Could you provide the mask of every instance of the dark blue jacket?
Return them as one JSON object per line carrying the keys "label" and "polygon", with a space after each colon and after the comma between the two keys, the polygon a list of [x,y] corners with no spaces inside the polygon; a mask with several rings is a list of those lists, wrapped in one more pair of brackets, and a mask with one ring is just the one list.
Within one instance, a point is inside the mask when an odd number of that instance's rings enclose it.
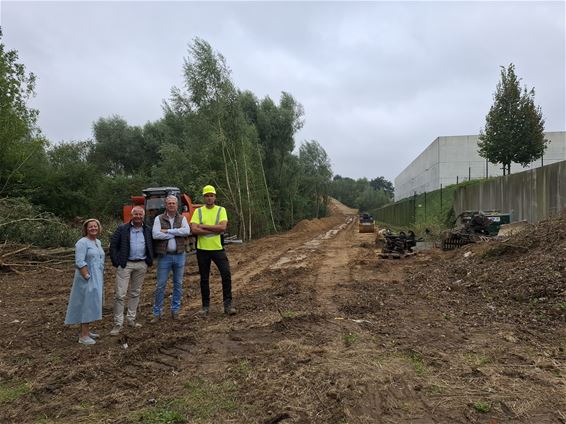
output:
{"label": "dark blue jacket", "polygon": [[[129,255],[130,247],[130,230],[133,223],[129,222],[118,226],[111,239],[110,246],[110,255],[112,263],[115,267],[120,266],[124,268],[126,267]],[[146,257],[145,261],[148,266],[152,266],[153,259],[152,229],[143,223],[142,225],[145,242],[145,253]]]}

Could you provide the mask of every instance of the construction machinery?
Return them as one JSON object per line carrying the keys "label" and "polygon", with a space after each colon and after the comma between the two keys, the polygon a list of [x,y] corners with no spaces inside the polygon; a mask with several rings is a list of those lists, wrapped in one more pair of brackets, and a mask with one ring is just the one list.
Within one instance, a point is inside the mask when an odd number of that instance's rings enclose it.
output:
{"label": "construction machinery", "polygon": [[359,232],[362,233],[374,233],[375,231],[374,219],[371,214],[365,213],[361,213],[359,216]]}
{"label": "construction machinery", "polygon": [[383,244],[381,252],[379,254],[379,258],[398,259],[415,254],[414,253],[412,248],[416,246],[416,237],[413,231],[409,231],[406,233],[401,230],[397,236],[388,230],[384,232],[383,236],[385,240]]}
{"label": "construction machinery", "polygon": [[123,219],[125,223],[131,219],[131,211],[134,206],[143,206],[145,211],[145,224],[152,226],[156,216],[165,212],[165,200],[167,196],[172,195],[178,199],[179,211],[189,222],[195,210],[203,205],[197,204],[193,204],[191,198],[187,194],[181,193],[180,189],[176,187],[153,187],[142,190],[143,195],[139,196],[131,196],[132,204],[123,206]]}
{"label": "construction machinery", "polygon": [[456,218],[456,228],[443,232],[441,244],[442,250],[452,250],[467,244],[488,240],[498,234],[500,226],[510,222],[510,214],[493,211],[486,212],[482,211],[464,211]]}
{"label": "construction machinery", "polygon": [[[193,204],[191,198],[187,194],[181,193],[180,189],[176,187],[150,187],[142,190],[143,195],[139,196],[131,196],[132,204],[123,206],[123,221],[128,222],[131,217],[131,210],[136,206],[143,206],[145,213],[145,224],[152,227],[156,216],[165,212],[165,200],[167,196],[172,195],[176,197],[178,201],[179,211],[189,222],[195,210],[203,205],[197,204]],[[196,238],[193,236],[187,236],[186,251],[191,252],[196,249]]]}

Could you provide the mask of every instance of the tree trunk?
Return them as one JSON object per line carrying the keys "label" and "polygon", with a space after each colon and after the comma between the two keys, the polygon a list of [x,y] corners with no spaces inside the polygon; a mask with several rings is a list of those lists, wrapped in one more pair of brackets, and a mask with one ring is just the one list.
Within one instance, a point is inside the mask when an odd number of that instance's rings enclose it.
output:
{"label": "tree trunk", "polygon": [[275,224],[272,207],[271,204],[268,187],[266,179],[265,172],[263,165],[263,161],[261,155],[259,144],[257,144],[257,148],[259,157],[259,160],[261,167],[264,183],[267,197],[268,205],[271,218],[274,231],[275,232],[277,233],[277,228]]}
{"label": "tree trunk", "polygon": [[248,207],[248,240],[252,240],[252,205],[249,186],[248,170],[246,160],[246,155],[247,151],[244,147],[244,143],[242,139],[242,146],[243,158],[245,178],[246,192]]}

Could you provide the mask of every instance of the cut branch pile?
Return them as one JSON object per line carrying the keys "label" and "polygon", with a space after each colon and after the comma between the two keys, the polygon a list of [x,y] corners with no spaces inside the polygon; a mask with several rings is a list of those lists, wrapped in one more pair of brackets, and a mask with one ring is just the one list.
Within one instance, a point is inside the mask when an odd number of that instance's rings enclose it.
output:
{"label": "cut branch pile", "polygon": [[19,274],[34,271],[38,269],[46,269],[61,272],[69,268],[69,263],[74,262],[74,248],[53,248],[45,249],[35,248],[30,245],[23,246],[18,244],[5,243],[0,248],[0,272],[13,272]]}

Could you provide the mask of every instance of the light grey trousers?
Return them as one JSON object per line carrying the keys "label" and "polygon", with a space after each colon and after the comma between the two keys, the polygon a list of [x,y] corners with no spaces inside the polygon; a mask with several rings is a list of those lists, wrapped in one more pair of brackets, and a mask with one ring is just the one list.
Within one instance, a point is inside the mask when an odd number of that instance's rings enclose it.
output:
{"label": "light grey trousers", "polygon": [[128,304],[127,319],[130,321],[135,321],[137,309],[139,303],[141,291],[145,274],[147,270],[147,264],[143,261],[136,262],[128,261],[125,268],[119,266],[116,271],[116,284],[114,310],[114,325],[123,326],[124,316],[124,301],[128,293]]}

